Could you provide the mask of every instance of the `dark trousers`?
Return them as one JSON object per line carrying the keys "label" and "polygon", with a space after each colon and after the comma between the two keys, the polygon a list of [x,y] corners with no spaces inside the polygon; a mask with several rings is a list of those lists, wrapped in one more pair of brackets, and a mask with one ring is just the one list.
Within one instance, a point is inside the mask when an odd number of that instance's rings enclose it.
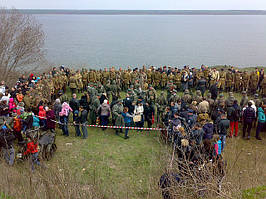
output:
{"label": "dark trousers", "polygon": [[249,122],[244,121],[243,128],[243,137],[245,137],[246,133],[247,130],[248,136],[250,136],[252,126],[252,122],[253,121]]}
{"label": "dark trousers", "polygon": [[256,138],[259,138],[260,131],[264,128],[265,124],[265,123],[258,122],[256,132]]}
{"label": "dark trousers", "polygon": [[74,92],[75,94],[76,92],[76,88],[70,88],[71,90],[72,96]]}

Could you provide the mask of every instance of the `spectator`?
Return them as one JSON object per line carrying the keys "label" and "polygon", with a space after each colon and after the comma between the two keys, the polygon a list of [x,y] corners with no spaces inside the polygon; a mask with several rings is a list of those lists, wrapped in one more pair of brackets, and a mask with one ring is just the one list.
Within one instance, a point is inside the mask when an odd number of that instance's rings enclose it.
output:
{"label": "spectator", "polygon": [[87,123],[88,111],[82,106],[81,105],[79,109],[80,113],[79,122],[80,123],[83,135],[83,139],[86,139],[88,137],[87,126],[86,127]]}
{"label": "spectator", "polygon": [[250,100],[248,103],[248,107],[245,108],[243,112],[243,138],[245,138],[246,134],[246,130],[248,134],[248,135],[247,139],[249,140],[250,139],[250,135],[253,121],[254,121],[255,117],[256,117],[254,108],[252,108],[252,103]]}
{"label": "spectator", "polygon": [[[101,125],[105,126],[108,125],[109,121],[110,114],[111,112],[110,105],[106,103],[108,103],[107,99],[106,101],[105,99],[102,104],[99,107],[97,111],[99,113],[100,117],[100,121]],[[103,128],[104,131],[107,128]]]}
{"label": "spectator", "polygon": [[256,132],[256,139],[261,140],[262,140],[260,136],[259,137],[260,131],[264,128],[266,120],[266,119],[264,111],[262,107],[263,103],[261,102],[258,109],[258,122]]}
{"label": "spectator", "polygon": [[62,127],[63,135],[68,136],[69,136],[68,125],[68,123],[69,113],[73,111],[72,109],[67,102],[64,102],[62,105],[62,109],[60,113],[59,112],[60,120],[61,124],[62,122]]}
{"label": "spectator", "polygon": [[49,130],[53,133],[55,133],[55,125],[56,123],[54,122],[55,118],[55,114],[54,110],[50,107],[48,107],[48,109],[46,113],[47,123],[46,128],[47,126],[47,130]]}
{"label": "spectator", "polygon": [[153,123],[154,117],[154,110],[153,106],[151,106],[147,101],[144,107],[144,113],[145,121],[147,121],[148,127],[149,128],[151,128]]}
{"label": "spectator", "polygon": [[[142,101],[138,101],[136,107],[135,105],[134,114],[134,118],[136,119],[135,123],[137,127],[143,127],[144,125],[144,108],[142,103],[140,102]],[[139,131],[141,130],[136,130]]]}
{"label": "spectator", "polygon": [[231,130],[230,135],[231,139],[234,133],[235,130],[235,135],[233,136],[237,137],[238,133],[238,122],[240,118],[240,108],[238,104],[238,101],[236,100],[234,100],[233,104],[229,104],[228,108],[227,109],[227,117],[230,121],[230,126]]}
{"label": "spectator", "polygon": [[222,150],[223,152],[226,143],[226,139],[227,133],[228,130],[230,125],[230,121],[227,119],[225,114],[222,114],[221,117],[221,119],[218,124],[218,133],[220,137],[220,139],[222,143],[221,151]]}
{"label": "spectator", "polygon": [[[122,115],[124,119],[125,127],[130,127],[132,124],[132,118],[133,116],[128,113],[128,107],[124,107],[124,109]],[[126,128],[125,131],[125,137],[123,138],[127,139],[129,138],[128,133],[129,129]]]}

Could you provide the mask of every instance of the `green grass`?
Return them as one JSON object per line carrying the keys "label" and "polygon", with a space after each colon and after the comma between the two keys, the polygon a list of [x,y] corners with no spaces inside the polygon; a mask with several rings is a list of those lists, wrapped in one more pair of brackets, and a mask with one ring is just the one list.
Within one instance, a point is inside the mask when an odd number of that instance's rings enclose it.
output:
{"label": "green grass", "polygon": [[[103,131],[101,129],[89,128],[89,136],[86,140],[79,138],[73,138],[74,134],[74,129],[70,127],[71,137],[57,136],[57,142],[58,150],[52,161],[48,163],[51,166],[68,164],[69,168],[74,173],[79,173],[81,177],[80,182],[86,184],[96,184],[103,194],[108,198],[146,198],[151,191],[158,193],[156,184],[166,165],[165,160],[164,162],[162,156],[166,153],[167,147],[160,145],[158,139],[157,132],[147,133],[146,132],[138,133],[135,131],[129,131],[130,139],[124,140],[122,135],[118,136],[115,135],[114,130],[110,129]],[[66,145],[66,143],[72,143],[72,145]]]}
{"label": "green grass", "polygon": [[266,197],[266,186],[261,186],[253,188],[243,191],[243,194],[242,195],[243,199],[265,199]]}

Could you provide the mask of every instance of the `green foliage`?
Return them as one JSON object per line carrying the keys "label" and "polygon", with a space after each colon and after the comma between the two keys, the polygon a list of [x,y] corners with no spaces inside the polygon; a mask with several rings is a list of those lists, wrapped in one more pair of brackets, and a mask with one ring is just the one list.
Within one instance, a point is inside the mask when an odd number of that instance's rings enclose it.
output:
{"label": "green foliage", "polygon": [[262,199],[266,198],[266,186],[258,186],[260,187],[256,187],[243,191],[242,198],[245,199]]}

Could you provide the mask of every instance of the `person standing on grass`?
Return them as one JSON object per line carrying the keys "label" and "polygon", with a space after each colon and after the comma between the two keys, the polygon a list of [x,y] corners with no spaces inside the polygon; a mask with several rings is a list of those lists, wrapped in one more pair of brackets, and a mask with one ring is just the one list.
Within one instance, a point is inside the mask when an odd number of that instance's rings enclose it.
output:
{"label": "person standing on grass", "polygon": [[[139,102],[138,100],[136,107],[135,105],[134,114],[135,117],[140,117],[137,119],[139,120],[135,122],[136,126],[139,127],[143,127],[144,125],[144,116],[143,118],[144,109],[143,105],[140,100]],[[142,130],[138,130],[136,131],[140,131]]]}
{"label": "person standing on grass", "polygon": [[230,121],[227,119],[225,114],[222,114],[221,117],[221,119],[218,124],[218,133],[220,137],[220,139],[222,143],[221,151],[222,150],[223,152],[226,143],[226,139],[227,133],[228,130],[230,125]]}
{"label": "person standing on grass", "polygon": [[236,100],[235,99],[232,105],[231,102],[228,106],[227,111],[227,117],[230,121],[230,126],[231,130],[230,135],[230,137],[231,139],[235,130],[235,137],[237,137],[238,133],[238,122],[240,118],[240,108],[238,104],[238,101]]}
{"label": "person standing on grass", "polygon": [[59,112],[60,120],[62,127],[61,126],[63,133],[63,135],[68,136],[69,136],[68,125],[68,123],[69,113],[73,111],[72,109],[67,102],[64,102],[62,105],[62,109],[60,113]]}
{"label": "person standing on grass", "polygon": [[81,128],[83,135],[83,139],[86,139],[88,137],[87,126],[88,121],[87,119],[88,115],[88,111],[82,106],[80,106],[79,111],[80,111],[79,122],[81,126]]}
{"label": "person standing on grass", "polygon": [[153,106],[151,106],[147,101],[144,107],[144,115],[146,122],[147,120],[148,128],[151,128],[153,123],[154,111],[155,113]]}
{"label": "person standing on grass", "polygon": [[[130,127],[132,123],[132,120],[133,116],[128,113],[128,107],[125,107],[123,111],[122,115],[124,119],[125,127]],[[129,138],[128,133],[129,129],[125,129],[125,137],[123,138],[127,139]]]}
{"label": "person standing on grass", "polygon": [[[99,116],[100,116],[100,124],[104,126],[107,126],[109,122],[109,118],[111,113],[110,105],[109,105],[107,100],[105,99],[101,105],[99,106],[97,111]],[[103,131],[107,129],[106,128],[102,128]]]}
{"label": "person standing on grass", "polygon": [[253,122],[255,120],[256,116],[254,108],[252,108],[252,103],[250,100],[248,103],[248,107],[245,108],[243,112],[243,137],[244,139],[246,135],[246,131],[247,131],[248,135],[247,139],[249,140],[250,139],[250,135]]}
{"label": "person standing on grass", "polygon": [[263,108],[262,109],[263,104],[262,101],[259,105],[258,112],[258,122],[256,132],[256,139],[261,140],[262,140],[260,136],[259,135],[261,130],[264,128],[266,120],[265,114]]}

